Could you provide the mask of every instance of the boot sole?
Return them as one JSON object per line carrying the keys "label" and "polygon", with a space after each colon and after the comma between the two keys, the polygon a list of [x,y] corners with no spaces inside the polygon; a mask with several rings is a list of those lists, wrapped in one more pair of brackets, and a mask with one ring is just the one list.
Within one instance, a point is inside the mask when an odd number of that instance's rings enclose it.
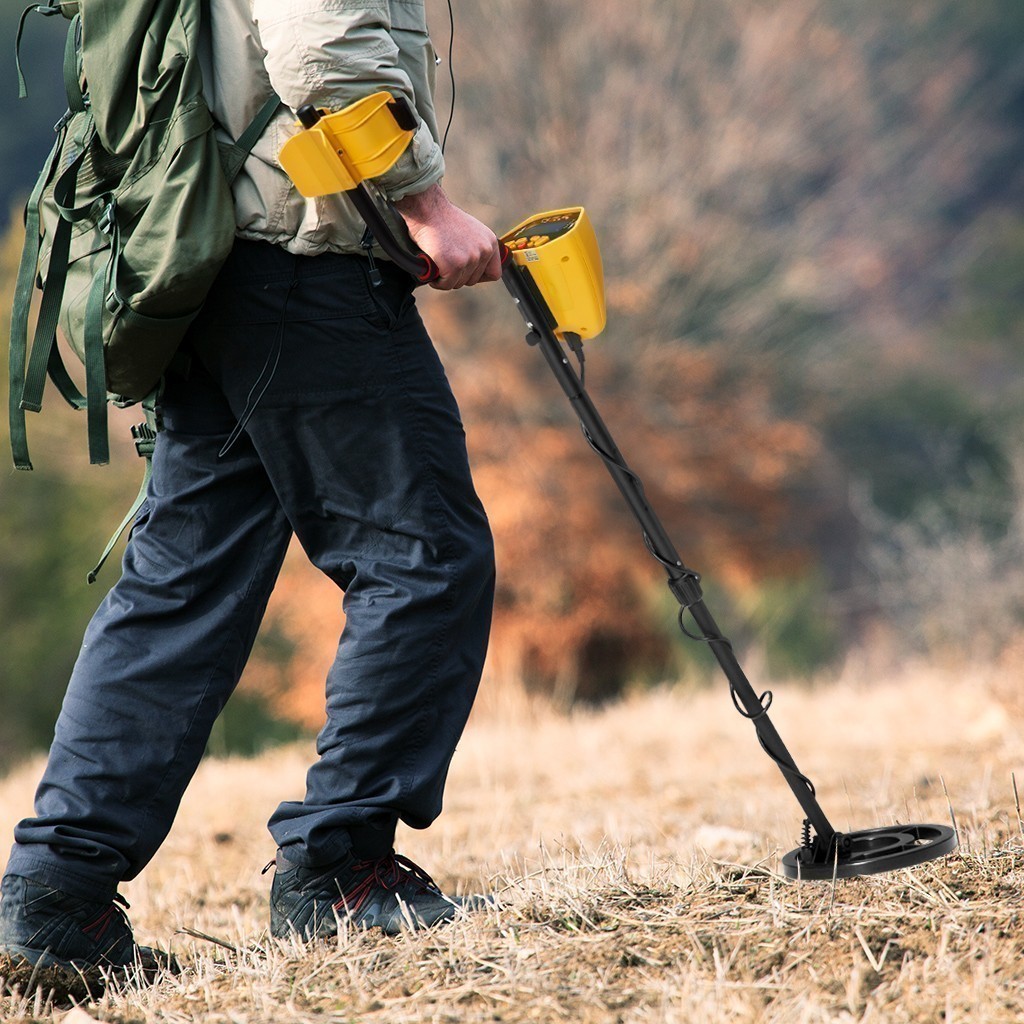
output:
{"label": "boot sole", "polygon": [[23,996],[40,989],[48,995],[51,991],[56,1002],[100,997],[106,988],[107,979],[98,967],[79,967],[68,961],[63,961],[44,951],[33,950],[27,947],[11,946],[0,952],[0,977],[9,989],[21,989]]}
{"label": "boot sole", "polygon": [[140,964],[116,965],[77,964],[54,956],[49,952],[16,945],[8,945],[0,953],[0,977],[9,988],[19,987],[26,996],[30,985],[32,992],[40,988],[46,993],[53,992],[55,1001],[64,1002],[71,999],[100,998],[110,982],[139,982],[152,983],[160,972],[180,973],[180,965],[172,955],[145,948]]}

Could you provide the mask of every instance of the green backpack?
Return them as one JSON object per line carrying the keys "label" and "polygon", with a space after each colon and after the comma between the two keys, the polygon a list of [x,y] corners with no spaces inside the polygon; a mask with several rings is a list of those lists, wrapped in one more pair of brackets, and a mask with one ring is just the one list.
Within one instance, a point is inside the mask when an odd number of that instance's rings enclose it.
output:
{"label": "green backpack", "polygon": [[[59,14],[71,20],[63,62],[68,109],[55,127],[58,136],[27,204],[25,245],[17,279],[11,329],[9,416],[15,466],[30,470],[25,411],[40,411],[47,376],[73,408],[87,410],[90,462],[108,462],[107,400],[126,406],[143,400],[150,417],[157,387],[232,246],[236,226],[230,184],[281,101],[273,95],[233,146],[217,145],[213,120],[204,98],[196,44],[205,0],[82,0],[73,3],[47,0],[24,11],[18,33],[19,41],[28,13]],[[85,366],[84,396],[69,375],[55,341],[57,326]],[[136,443],[143,455],[152,448],[153,424],[136,429]],[[33,289],[43,290],[30,348],[29,315]],[[21,94],[26,94],[19,66]]]}

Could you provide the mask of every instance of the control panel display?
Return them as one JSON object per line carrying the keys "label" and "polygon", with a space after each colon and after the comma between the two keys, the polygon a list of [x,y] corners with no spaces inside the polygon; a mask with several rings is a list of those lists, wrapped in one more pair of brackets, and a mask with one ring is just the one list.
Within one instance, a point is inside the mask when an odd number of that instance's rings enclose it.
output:
{"label": "control panel display", "polygon": [[542,216],[520,227],[511,238],[504,242],[511,251],[519,251],[530,248],[537,248],[567,233],[577,222],[578,214],[573,213],[568,215]]}

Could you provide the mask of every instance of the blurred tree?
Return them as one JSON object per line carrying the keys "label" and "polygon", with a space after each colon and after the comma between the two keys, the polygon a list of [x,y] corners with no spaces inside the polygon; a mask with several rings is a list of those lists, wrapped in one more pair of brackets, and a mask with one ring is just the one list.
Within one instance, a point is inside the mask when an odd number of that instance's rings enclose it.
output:
{"label": "blurred tree", "polygon": [[[514,224],[531,211],[585,201],[602,241],[610,314],[607,335],[588,347],[588,384],[682,551],[738,617],[735,635],[767,639],[771,666],[808,669],[864,622],[848,610],[838,624],[827,617],[865,558],[865,516],[847,500],[852,481],[863,481],[892,522],[922,516],[955,532],[981,514],[952,483],[968,481],[1014,537],[1020,480],[1006,473],[1011,439],[1024,417],[1021,356],[1024,150],[1024,10],[1018,0],[911,0],[897,9],[881,0],[638,0],[627,9],[611,0],[532,4],[495,0],[458,9],[455,48],[460,100],[448,148],[450,191],[495,226]],[[481,490],[490,508],[502,562],[493,663],[567,699],[614,695],[632,678],[677,671],[659,604],[662,584],[599,461],[586,448],[547,369],[524,344],[507,298],[495,288],[421,298],[462,403]],[[85,619],[99,597],[76,582],[134,490],[138,462],[122,438],[115,466],[99,473],[84,467],[81,423],[56,407],[33,426],[38,468],[33,477],[0,473],[0,522],[9,539],[0,561],[6,664],[0,686],[51,719]],[[322,715],[322,681],[342,620],[337,593],[292,554],[244,683],[308,726]],[[62,108],[60,19],[30,19],[22,49],[31,99],[0,106],[3,195],[28,191]],[[442,53],[447,5],[427,0]],[[13,744],[48,727],[5,721]],[[0,13],[12,39],[18,11]]]}
{"label": "blurred tree", "polygon": [[[882,514],[896,521],[914,518],[927,507],[935,525],[943,523],[950,532],[978,527],[993,538],[1004,534],[1014,513],[1016,495],[1011,469],[1003,444],[961,392],[934,379],[917,377],[901,379],[867,394],[853,393],[829,420],[830,444],[855,476],[871,483],[871,500]],[[969,492],[974,496],[969,509],[964,507],[963,495]]]}
{"label": "blurred tree", "polygon": [[[946,0],[915,2],[895,15],[890,5],[810,0],[721,4],[703,0],[642,0],[627,11],[608,0],[554,6],[497,1],[458,12],[455,60],[461,89],[448,160],[452,191],[499,225],[515,223],[530,211],[585,201],[602,239],[611,318],[607,334],[588,348],[592,392],[687,559],[736,597],[737,633],[764,639],[771,668],[805,671],[834,654],[863,620],[848,610],[844,629],[829,616],[842,605],[825,599],[855,580],[863,528],[845,498],[849,477],[865,478],[887,508],[911,510],[942,498],[951,479],[980,475],[1006,510],[1005,443],[971,395],[978,368],[966,352],[956,369],[940,364],[936,328],[957,304],[964,230],[994,198],[987,179],[1024,137],[995,92],[1021,80],[1017,58],[999,42],[999,28],[1017,17],[1006,0],[968,11]],[[598,460],[586,448],[546,369],[522,343],[504,297],[493,290],[422,299],[462,404],[476,472],[498,542],[500,577],[491,666],[570,700],[619,693],[630,678],[677,669],[652,589],[662,585]],[[328,627],[302,622],[303,592],[335,606],[306,572],[287,565],[292,587],[270,611],[309,669],[295,713],[317,721],[326,654],[303,656]],[[274,687],[287,707],[289,671],[281,668]],[[446,24],[444,5],[430,0],[434,26]],[[891,387],[893,378],[916,381],[903,395]],[[885,447],[894,428],[902,444]],[[496,25],[508,45],[494,46]]]}

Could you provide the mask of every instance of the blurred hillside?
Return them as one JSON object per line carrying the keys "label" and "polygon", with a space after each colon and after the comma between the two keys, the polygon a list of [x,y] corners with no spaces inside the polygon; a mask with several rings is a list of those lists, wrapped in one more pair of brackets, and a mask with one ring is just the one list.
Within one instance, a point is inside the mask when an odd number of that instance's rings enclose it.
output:
{"label": "blurred hillside", "polygon": [[[686,560],[705,575],[710,606],[744,651],[757,650],[767,673],[808,672],[861,643],[950,657],[996,657],[1020,631],[1024,592],[1019,430],[1024,420],[1024,170],[1024,10],[1017,0],[908,0],[894,17],[891,5],[815,0],[643,0],[628,7],[602,0],[541,5],[496,1],[457,6],[455,52],[458,99],[448,150],[448,191],[499,230],[537,210],[584,202],[599,232],[608,287],[609,328],[587,348],[587,384]],[[523,341],[520,321],[500,287],[421,299],[463,410],[476,474],[498,542],[500,577],[490,672],[493,681],[516,679],[565,701],[609,697],[632,683],[703,672],[702,652],[681,643],[659,572],[542,361]],[[135,489],[139,467],[128,449],[108,471],[85,469],[83,429],[49,399],[58,425],[35,431],[36,475],[0,474],[0,606],[5,610],[0,693],[16,696],[3,750],[44,742],[94,594],[77,584]],[[254,696],[226,718],[224,742],[272,728],[265,708],[315,727],[322,712],[322,677],[341,621],[339,596],[296,556],[288,561],[243,688]],[[29,70],[30,101],[5,105],[4,160],[3,189],[25,192],[24,153],[46,151],[48,127],[60,112],[34,57]],[[59,25],[30,22],[25,45],[59,55]],[[437,50],[447,51],[447,5],[428,0]],[[439,109],[445,113],[451,95],[441,67]],[[4,295],[15,257],[8,248]]]}

